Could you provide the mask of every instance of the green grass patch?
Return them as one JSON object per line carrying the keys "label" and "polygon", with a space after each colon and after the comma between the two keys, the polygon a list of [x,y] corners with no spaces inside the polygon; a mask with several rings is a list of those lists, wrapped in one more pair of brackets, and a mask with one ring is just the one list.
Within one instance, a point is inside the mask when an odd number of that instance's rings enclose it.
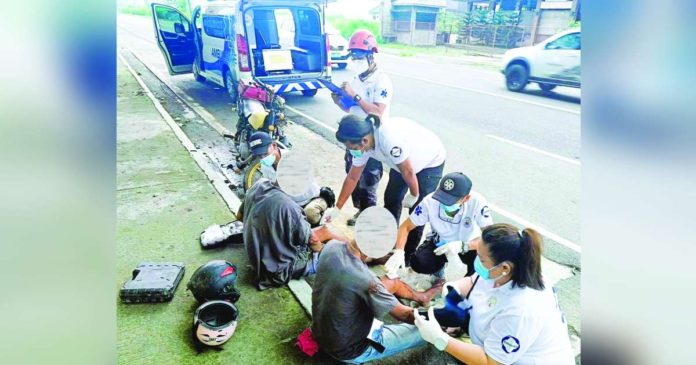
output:
{"label": "green grass patch", "polygon": [[120,8],[119,7],[119,12],[125,14],[135,15],[142,16],[149,16],[151,15],[151,11],[150,7],[144,6],[125,6]]}

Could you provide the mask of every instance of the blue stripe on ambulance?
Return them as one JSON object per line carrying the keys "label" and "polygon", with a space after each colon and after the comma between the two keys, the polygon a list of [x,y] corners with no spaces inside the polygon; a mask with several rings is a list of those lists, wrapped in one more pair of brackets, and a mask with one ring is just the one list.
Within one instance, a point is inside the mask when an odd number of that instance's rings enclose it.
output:
{"label": "blue stripe on ambulance", "polygon": [[306,82],[302,82],[282,84],[278,84],[272,85],[274,92],[281,94],[294,91],[299,91],[319,89],[325,87],[320,83],[316,81],[308,81]]}

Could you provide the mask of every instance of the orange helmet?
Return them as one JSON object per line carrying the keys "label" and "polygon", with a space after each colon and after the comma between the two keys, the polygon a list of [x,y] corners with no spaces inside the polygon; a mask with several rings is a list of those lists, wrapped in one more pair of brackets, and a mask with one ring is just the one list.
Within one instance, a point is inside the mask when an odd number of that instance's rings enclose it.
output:
{"label": "orange helmet", "polygon": [[376,39],[372,33],[367,30],[361,29],[355,31],[351,37],[349,41],[348,49],[352,51],[353,50],[359,50],[378,53],[378,45]]}

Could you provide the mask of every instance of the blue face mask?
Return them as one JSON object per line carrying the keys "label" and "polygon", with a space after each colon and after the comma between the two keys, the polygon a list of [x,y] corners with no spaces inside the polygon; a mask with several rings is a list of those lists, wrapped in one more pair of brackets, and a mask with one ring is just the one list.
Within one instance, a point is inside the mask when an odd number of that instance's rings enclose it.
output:
{"label": "blue face mask", "polygon": [[364,152],[361,150],[354,150],[350,149],[348,150],[352,157],[357,158],[359,158],[363,156]]}
{"label": "blue face mask", "polygon": [[265,157],[260,160],[261,164],[265,166],[270,167],[275,163],[276,157],[274,154],[269,154],[269,155]]}
{"label": "blue face mask", "polygon": [[448,213],[452,213],[456,212],[461,208],[461,204],[446,205],[442,204],[441,204],[442,209],[446,212]]}
{"label": "blue face mask", "polygon": [[[479,256],[476,256],[476,257],[474,261],[474,267],[475,271],[482,279],[486,280],[490,279],[490,271],[499,265],[497,265],[489,269],[485,268],[481,262]],[[497,280],[499,277],[495,279]]]}

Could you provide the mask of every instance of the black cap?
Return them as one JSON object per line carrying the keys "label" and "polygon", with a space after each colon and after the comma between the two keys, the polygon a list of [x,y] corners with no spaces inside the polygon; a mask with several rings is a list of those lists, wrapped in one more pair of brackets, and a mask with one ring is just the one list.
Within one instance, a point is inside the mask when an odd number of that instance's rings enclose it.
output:
{"label": "black cap", "polygon": [[251,153],[254,155],[264,155],[268,153],[268,147],[272,144],[273,140],[269,134],[264,132],[254,132],[249,138],[248,142],[251,149]]}
{"label": "black cap", "polygon": [[452,205],[462,198],[470,193],[472,185],[471,181],[467,176],[460,172],[454,172],[446,175],[441,179],[439,186],[433,196],[434,199],[446,205]]}

